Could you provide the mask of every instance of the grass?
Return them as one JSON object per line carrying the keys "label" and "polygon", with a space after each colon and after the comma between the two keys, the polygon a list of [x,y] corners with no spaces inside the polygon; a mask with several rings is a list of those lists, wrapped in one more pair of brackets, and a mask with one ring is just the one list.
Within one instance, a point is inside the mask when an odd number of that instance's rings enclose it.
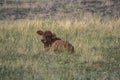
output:
{"label": "grass", "polygon": [[[80,21],[74,20],[76,21],[68,20],[50,20],[52,19],[44,20],[29,20],[5,21],[0,21],[0,80],[107,80],[119,80],[120,78],[120,57],[119,59],[120,53],[120,19],[116,20],[102,21],[98,18],[91,17],[89,18],[80,20]],[[43,30],[50,30],[57,34],[56,35],[64,40],[68,41],[74,45],[76,51],[75,54],[70,55],[72,54],[66,53],[67,52],[57,54],[52,52],[45,52],[43,49],[43,45],[40,41],[40,36],[36,34],[36,31],[40,29]]]}

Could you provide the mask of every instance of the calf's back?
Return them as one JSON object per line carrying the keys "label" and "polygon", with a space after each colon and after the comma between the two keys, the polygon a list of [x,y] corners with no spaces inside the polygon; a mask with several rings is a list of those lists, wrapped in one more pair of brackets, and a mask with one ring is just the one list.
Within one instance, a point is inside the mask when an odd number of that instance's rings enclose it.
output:
{"label": "calf's back", "polygon": [[74,48],[69,42],[61,40],[56,40],[55,42],[51,44],[51,49],[52,51],[56,51],[60,52],[68,50],[66,51],[73,53],[74,53]]}

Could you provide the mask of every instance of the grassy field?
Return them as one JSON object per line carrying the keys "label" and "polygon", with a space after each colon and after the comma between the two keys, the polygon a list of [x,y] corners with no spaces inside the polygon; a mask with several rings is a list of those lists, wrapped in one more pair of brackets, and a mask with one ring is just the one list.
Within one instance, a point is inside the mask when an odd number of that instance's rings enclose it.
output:
{"label": "grassy field", "polygon": [[[52,19],[44,20],[29,20],[5,21],[0,21],[0,80],[120,80],[120,19],[116,20],[102,21],[98,18],[90,17],[90,18],[79,20],[81,21],[73,20],[50,20]],[[41,30],[50,30],[57,34],[56,35],[64,40],[66,40],[73,44],[75,48],[75,54],[71,54],[64,52],[65,53],[61,53],[45,52],[43,49],[43,45],[40,41],[40,36],[36,34],[36,31],[40,29]]]}

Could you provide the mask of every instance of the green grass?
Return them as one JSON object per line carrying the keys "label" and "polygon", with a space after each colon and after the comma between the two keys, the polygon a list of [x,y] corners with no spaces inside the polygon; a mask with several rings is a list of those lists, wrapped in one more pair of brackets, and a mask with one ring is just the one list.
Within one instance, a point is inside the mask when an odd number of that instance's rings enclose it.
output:
{"label": "green grass", "polygon": [[[102,22],[100,19],[91,17],[93,18],[84,19],[80,21],[65,20],[60,21],[60,20],[28,20],[6,21],[0,21],[0,80],[119,80],[120,78],[120,57],[119,59],[120,53],[120,19],[116,20],[111,20]],[[40,41],[40,36],[36,34],[36,31],[40,29],[43,30],[50,30],[55,33],[59,37],[70,42],[75,48],[75,54],[64,53],[66,52],[61,53],[45,52],[43,49],[43,45]]]}

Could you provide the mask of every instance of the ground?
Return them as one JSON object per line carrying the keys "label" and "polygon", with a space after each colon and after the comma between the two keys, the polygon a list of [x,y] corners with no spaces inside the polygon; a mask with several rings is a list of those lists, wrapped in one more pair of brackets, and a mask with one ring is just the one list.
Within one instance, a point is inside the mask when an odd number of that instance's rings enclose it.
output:
{"label": "ground", "polygon": [[36,17],[39,18],[70,18],[76,18],[80,19],[84,14],[85,16],[88,15],[86,12],[101,16],[106,17],[112,17],[116,18],[120,17],[120,1],[118,0],[59,0],[51,0],[53,1],[47,0],[39,0],[33,1],[31,0],[21,1],[10,0],[6,2],[6,4],[1,5],[0,10],[0,20],[9,19],[15,19],[13,20],[19,19],[23,19],[28,18],[32,19]]}
{"label": "ground", "polygon": [[[120,12],[119,8],[120,4],[120,0],[50,0],[52,1],[46,0],[40,0],[29,2],[29,0],[20,0],[19,2],[15,2],[19,0],[7,0],[6,4],[1,3],[0,10],[0,80],[120,80],[120,16],[119,18]],[[61,53],[47,52],[42,49],[44,49],[43,45],[40,41],[40,36],[35,33],[39,30],[49,30],[55,33],[60,38],[69,42],[74,46],[75,50],[75,54],[70,54],[66,52]]]}

